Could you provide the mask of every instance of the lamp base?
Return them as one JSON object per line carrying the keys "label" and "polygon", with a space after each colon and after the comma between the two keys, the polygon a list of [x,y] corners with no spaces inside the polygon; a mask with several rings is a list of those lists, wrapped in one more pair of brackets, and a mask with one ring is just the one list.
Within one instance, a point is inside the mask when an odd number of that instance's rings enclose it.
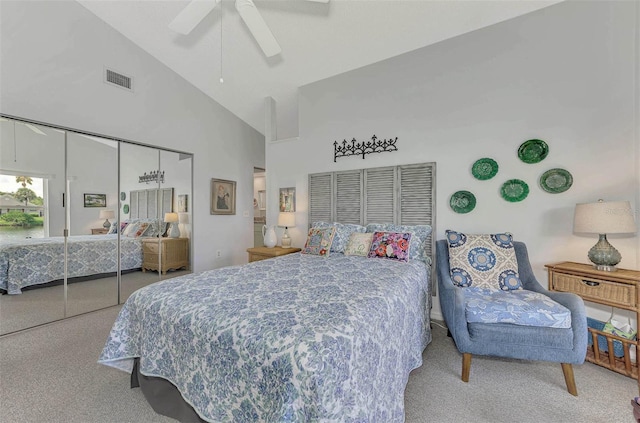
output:
{"label": "lamp base", "polygon": [[616,270],[615,266],[621,261],[621,255],[608,241],[605,234],[599,234],[599,241],[589,250],[588,255],[589,260],[593,263],[597,270],[612,272]]}
{"label": "lamp base", "polygon": [[172,238],[179,238],[180,236],[180,231],[177,223],[171,223],[170,226],[170,228],[168,236]]}
{"label": "lamp base", "polygon": [[103,224],[103,228],[108,229],[110,229],[111,225],[111,224],[107,218]]}
{"label": "lamp base", "polygon": [[286,227],[285,226],[285,230],[281,239],[281,247],[284,248],[291,248],[291,238],[290,238]]}

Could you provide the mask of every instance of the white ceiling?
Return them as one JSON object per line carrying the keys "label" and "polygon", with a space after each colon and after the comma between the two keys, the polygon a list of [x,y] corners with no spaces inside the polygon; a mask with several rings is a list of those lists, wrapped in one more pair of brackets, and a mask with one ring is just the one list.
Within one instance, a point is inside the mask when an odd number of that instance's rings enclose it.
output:
{"label": "white ceiling", "polygon": [[[168,24],[188,4],[186,0],[138,1],[77,0],[84,6],[108,24],[264,135],[265,127],[264,98],[270,96],[277,102],[277,139],[298,136],[298,87],[355,69],[554,4],[561,0],[445,0],[441,1],[421,0],[332,0],[327,4],[301,0],[254,0],[258,9],[283,49],[280,55],[267,59],[236,12],[233,0],[224,0],[188,35],[179,35],[169,29]],[[219,82],[221,71],[225,83]],[[220,49],[222,33],[222,55]]]}

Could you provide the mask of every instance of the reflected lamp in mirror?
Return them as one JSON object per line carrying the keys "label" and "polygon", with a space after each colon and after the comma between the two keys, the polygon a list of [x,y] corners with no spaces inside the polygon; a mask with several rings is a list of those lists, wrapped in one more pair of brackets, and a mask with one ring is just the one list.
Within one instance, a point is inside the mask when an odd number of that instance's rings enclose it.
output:
{"label": "reflected lamp in mirror", "polygon": [[164,222],[166,223],[170,223],[170,228],[168,234],[169,237],[173,238],[177,238],[180,236],[180,232],[178,226],[179,218],[178,213],[174,213],[170,212],[172,213],[165,213]]}
{"label": "reflected lamp in mirror", "polygon": [[[189,224],[189,214],[186,212],[182,212],[178,213],[178,221],[180,225],[185,225]],[[180,230],[180,237],[188,237],[188,230],[183,226],[184,231],[184,235],[182,230]]]}
{"label": "reflected lamp in mirror", "polygon": [[615,267],[621,260],[621,254],[607,241],[607,234],[618,234],[633,233],[637,231],[632,209],[629,201],[623,201],[605,202],[599,199],[598,202],[576,204],[573,229],[575,233],[590,233],[599,235],[599,241],[588,251],[588,258],[593,263],[597,270],[608,271],[616,271]]}
{"label": "reflected lamp in mirror", "polygon": [[99,218],[101,219],[105,219],[105,221],[103,224],[103,228],[109,230],[111,226],[111,224],[108,219],[112,219],[115,218],[115,214],[114,210],[101,210],[99,213]]}
{"label": "reflected lamp in mirror", "polygon": [[291,212],[280,212],[278,218],[278,226],[286,228],[285,229],[281,239],[281,244],[282,248],[291,248],[291,239],[288,233],[288,228],[295,227],[295,213]]}

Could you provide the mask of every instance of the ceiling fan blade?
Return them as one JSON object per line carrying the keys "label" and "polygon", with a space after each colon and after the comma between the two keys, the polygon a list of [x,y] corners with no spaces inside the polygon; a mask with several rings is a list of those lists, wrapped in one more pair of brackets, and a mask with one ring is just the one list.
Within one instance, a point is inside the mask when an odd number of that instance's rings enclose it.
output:
{"label": "ceiling fan blade", "polygon": [[37,127],[33,125],[28,123],[24,123],[25,126],[35,133],[41,135],[46,135],[44,136],[48,135]]}
{"label": "ceiling fan blade", "polygon": [[192,0],[172,21],[169,25],[170,29],[178,33],[185,35],[189,34],[202,20],[206,15],[212,11],[221,0]]}
{"label": "ceiling fan blade", "polygon": [[266,56],[271,57],[281,53],[281,48],[254,4],[252,0],[236,0],[236,8],[239,14],[256,40]]}
{"label": "ceiling fan blade", "polygon": [[330,0],[306,0],[309,1],[321,3],[329,3]]}

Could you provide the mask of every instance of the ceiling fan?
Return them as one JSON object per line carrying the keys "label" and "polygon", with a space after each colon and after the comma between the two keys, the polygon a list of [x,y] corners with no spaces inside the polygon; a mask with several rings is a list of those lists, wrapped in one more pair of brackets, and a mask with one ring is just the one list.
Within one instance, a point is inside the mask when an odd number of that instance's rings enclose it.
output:
{"label": "ceiling fan", "polygon": [[0,117],[0,122],[8,122],[12,121],[15,125],[16,123],[21,124],[28,128],[32,131],[37,134],[46,136],[47,134],[34,125],[29,123],[16,121],[14,120],[10,120],[6,118],[2,117]]}
{"label": "ceiling fan", "polygon": [[[281,53],[281,48],[264,20],[252,0],[235,0],[235,6],[240,16],[255,39],[263,51],[266,57],[271,57]],[[169,28],[178,33],[185,35],[189,34],[200,22],[209,13],[222,1],[220,0],[192,0],[172,21],[169,25]],[[321,3],[328,3],[330,0],[306,0]]]}

